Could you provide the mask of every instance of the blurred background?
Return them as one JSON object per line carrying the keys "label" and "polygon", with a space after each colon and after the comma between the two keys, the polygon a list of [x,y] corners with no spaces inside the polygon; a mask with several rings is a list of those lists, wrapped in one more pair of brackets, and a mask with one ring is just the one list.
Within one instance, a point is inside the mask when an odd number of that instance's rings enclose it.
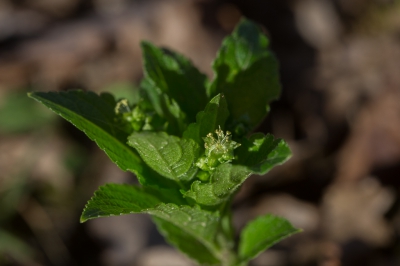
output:
{"label": "blurred background", "polygon": [[238,230],[258,214],[273,213],[283,216],[305,231],[280,243],[252,262],[251,266],[315,265],[328,266],[349,265],[367,265],[393,266],[400,264],[400,0],[214,0],[34,0],[0,0],[0,265],[36,265],[183,266],[192,265],[190,261],[167,245],[146,214],[97,219],[80,225],[79,216],[85,204],[98,186],[108,182],[133,183],[134,175],[120,171],[85,135],[26,96],[26,92],[75,89],[112,92],[119,97],[134,97],[134,91],[142,76],[140,41],[145,40],[171,48],[189,57],[199,69],[212,78],[211,63],[224,36],[230,33],[241,17],[245,16],[261,24],[271,40],[271,48],[279,59],[283,91],[280,100],[272,104],[272,112],[258,130],[286,139],[293,151],[293,159],[264,176],[254,176],[247,181],[234,202],[235,224]]}

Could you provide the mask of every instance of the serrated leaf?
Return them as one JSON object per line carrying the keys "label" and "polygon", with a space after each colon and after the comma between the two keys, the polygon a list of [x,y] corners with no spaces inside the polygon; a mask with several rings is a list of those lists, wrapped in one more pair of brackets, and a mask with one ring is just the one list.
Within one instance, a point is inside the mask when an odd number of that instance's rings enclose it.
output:
{"label": "serrated leaf", "polygon": [[293,227],[286,219],[268,214],[257,218],[254,220],[248,223],[241,233],[240,241],[239,246],[239,256],[241,260],[245,262],[250,260],[256,257],[262,252],[273,245],[281,240],[301,231],[301,230]]}
{"label": "serrated leaf", "polygon": [[28,96],[38,101],[74,125],[83,132],[103,150],[104,150],[111,160],[115,163],[123,170],[134,170],[143,168],[142,163],[140,158],[134,150],[125,143],[130,133],[128,129],[118,124],[114,109],[116,103],[114,97],[110,94],[104,94],[98,95],[92,92],[77,91],[59,92],[33,92],[28,94]]}
{"label": "serrated leaf", "polygon": [[202,138],[206,136],[209,133],[213,132],[220,127],[224,129],[226,121],[229,115],[226,101],[224,95],[219,94],[212,98],[205,108],[205,110],[198,113],[196,119],[196,123],[191,123],[183,134],[183,138],[190,138],[194,140],[198,143],[200,147],[204,147],[204,142]]}
{"label": "serrated leaf", "polygon": [[90,219],[101,217],[105,217],[128,214],[145,212],[148,208],[153,208],[160,204],[160,200],[154,196],[142,190],[141,188],[129,185],[117,184],[107,184],[100,187],[86,205],[79,221],[84,222]]}
{"label": "serrated leaf", "polygon": [[141,184],[145,186],[151,186],[157,188],[173,188],[177,185],[161,176],[146,165],[134,149],[127,144],[127,139],[130,133],[130,129],[122,126],[121,124],[117,123],[118,119],[114,111],[116,103],[114,98],[111,94],[105,93],[98,95],[92,92],[77,91],[59,92],[33,92],[28,94],[28,96],[38,101],[74,125],[81,130],[103,150],[104,150],[111,160],[119,166],[124,171],[128,170],[136,174]]}
{"label": "serrated leaf", "polygon": [[197,208],[195,208],[188,206],[178,206],[174,204],[161,204],[154,208],[149,210],[146,212],[156,217],[155,221],[161,232],[165,236],[169,242],[177,247],[190,257],[196,260],[202,265],[220,265],[219,260],[221,259],[220,248],[215,244],[216,236],[218,232],[219,221],[219,217],[218,213],[214,213]]}
{"label": "serrated leaf", "polygon": [[218,205],[229,199],[246,179],[250,176],[251,172],[247,168],[242,166],[226,163],[218,166],[214,172],[211,177],[211,182],[207,183],[203,183],[199,181],[193,182],[190,190],[185,193],[184,196],[195,200],[199,204],[207,206],[213,206]]}
{"label": "serrated leaf", "polygon": [[190,190],[185,193],[184,192],[184,197],[194,199],[198,205],[199,204],[206,206],[215,206],[220,204],[226,201],[226,197],[220,197],[215,194],[213,190],[214,189],[214,185],[209,183],[204,183],[198,180],[197,180],[192,183]]}
{"label": "serrated leaf", "polygon": [[[159,218],[154,219],[163,232],[173,244],[178,246],[185,245],[182,248],[189,256],[205,263],[216,264],[218,261],[210,250],[217,251],[214,241],[219,219],[217,214],[193,208],[189,206],[180,206],[173,204],[163,204],[157,197],[138,187],[129,185],[119,184],[106,184],[98,189],[93,197],[88,202],[81,216],[81,222],[96,218],[138,213],[147,213]],[[190,243],[183,243],[184,240],[190,240]]]}
{"label": "serrated leaf", "polygon": [[[167,49],[161,49],[147,42],[142,42],[141,46],[142,48],[144,60],[144,70],[146,78],[151,80],[159,92],[167,93],[169,96],[177,102],[180,108],[187,116],[188,122],[194,122],[196,115],[199,110],[203,110],[208,101],[206,93],[205,85],[207,81],[207,77],[198,71],[186,57]],[[194,101],[190,101],[187,99],[195,99]]]}
{"label": "serrated leaf", "polygon": [[147,213],[158,217],[173,224],[178,227],[185,232],[191,235],[197,239],[202,243],[208,248],[213,251],[218,250],[214,243],[215,238],[218,226],[219,216],[215,213],[210,212],[203,210],[199,208],[194,208],[186,205],[180,206],[173,204],[164,204],[162,203],[154,208],[147,210]]}
{"label": "serrated leaf", "polygon": [[191,180],[197,171],[197,166],[196,168],[193,162],[197,161],[199,147],[192,139],[181,139],[175,136],[169,135],[164,132],[155,133],[153,132],[134,132],[128,139],[128,143],[138,151],[140,155],[147,164],[158,173],[163,176],[178,182]]}
{"label": "serrated leaf", "polygon": [[191,235],[182,230],[181,228],[167,221],[157,217],[153,217],[153,220],[156,224],[160,232],[166,239],[169,243],[177,248],[189,257],[197,261],[201,265],[220,265],[220,261],[216,257],[204,244]]}
{"label": "serrated leaf", "polygon": [[215,77],[208,89],[208,94],[212,96],[222,92],[225,96],[229,107],[231,130],[235,132],[236,127],[241,126],[243,135],[248,132],[253,130],[264,118],[267,114],[270,102],[278,98],[280,94],[280,87],[277,61],[268,48],[269,42],[258,26],[248,20],[242,20],[231,35],[225,38],[221,47],[213,64],[213,68]]}
{"label": "serrated leaf", "polygon": [[269,170],[275,166],[283,163],[288,160],[291,156],[291,152],[289,147],[285,141],[281,139],[274,139],[274,136],[270,134],[265,135],[261,133],[251,135],[249,138],[243,138],[241,142],[242,145],[235,151],[237,158],[234,162],[236,164],[245,166],[255,174],[266,174]]}

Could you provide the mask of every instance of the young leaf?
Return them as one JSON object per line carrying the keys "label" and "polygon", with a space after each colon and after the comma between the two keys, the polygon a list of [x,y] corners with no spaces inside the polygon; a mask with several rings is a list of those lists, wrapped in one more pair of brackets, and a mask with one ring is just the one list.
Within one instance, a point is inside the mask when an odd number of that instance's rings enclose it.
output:
{"label": "young leaf", "polygon": [[143,92],[143,97],[149,101],[154,109],[160,117],[163,117],[167,122],[167,127],[166,131],[170,134],[179,135],[183,132],[186,127],[186,115],[180,108],[178,104],[175,100],[170,98],[167,94],[163,93],[157,86],[149,77],[145,77],[142,81],[140,85]]}
{"label": "young leaf", "polygon": [[211,177],[211,182],[207,183],[203,183],[198,181],[193,182],[190,190],[185,193],[184,196],[190,198],[194,199],[198,204],[209,206],[214,206],[222,203],[228,200],[244,181],[250,176],[251,172],[245,167],[237,165],[233,165],[226,163],[218,166],[215,170]]}
{"label": "young leaf", "polygon": [[123,170],[134,170],[143,168],[142,163],[140,158],[134,150],[125,143],[130,132],[125,128],[116,123],[117,119],[114,109],[116,102],[113,96],[105,93],[98,95],[92,92],[77,91],[59,92],[33,92],[28,94],[28,96],[38,101],[74,125],[88,136],[91,140],[95,141],[100,148],[105,151],[112,161],[118,165]]}
{"label": "young leaf", "polygon": [[286,219],[268,214],[257,218],[254,220],[248,223],[241,233],[240,241],[239,246],[239,256],[242,261],[246,262],[254,258],[262,252],[276,243],[283,239],[288,237],[293,234],[300,232],[301,230],[293,227]]}
{"label": "young leaf", "polygon": [[188,206],[178,206],[174,204],[161,204],[156,207],[146,212],[156,217],[152,218],[156,223],[162,234],[174,245],[190,257],[196,260],[203,265],[220,265],[219,260],[220,259],[219,248],[215,244],[215,240],[219,223],[219,217],[217,213],[212,213],[201,209]]}
{"label": "young leaf", "polygon": [[242,20],[231,35],[225,38],[221,47],[213,64],[213,69],[215,74],[215,78],[208,88],[208,95],[212,96],[222,92],[225,96],[229,107],[231,130],[238,134],[244,134],[254,129],[263,119],[266,115],[269,109],[268,104],[279,97],[280,91],[280,85],[278,76],[278,64],[276,59],[268,49],[269,41],[261,31],[258,26],[247,20]]}
{"label": "young leaf", "polygon": [[145,212],[148,208],[153,208],[160,203],[159,199],[137,187],[128,185],[116,184],[107,184],[100,187],[86,205],[79,221],[84,222],[90,219],[101,217],[107,217],[111,216]]}
{"label": "young leaf", "polygon": [[164,220],[180,228],[181,230],[195,238],[211,251],[216,252],[218,248],[215,244],[215,239],[218,227],[219,217],[217,213],[212,213],[201,209],[188,206],[178,206],[174,204],[164,204],[162,203],[154,208],[146,210],[148,213]]}
{"label": "young leaf", "polygon": [[134,132],[128,139],[128,143],[138,151],[140,155],[147,164],[158,173],[170,179],[177,181],[189,181],[196,174],[197,170],[193,163],[197,160],[199,147],[192,139],[180,139],[176,136],[168,135],[164,132],[155,133],[153,132]]}
{"label": "young leaf", "polygon": [[[172,99],[176,101],[181,109],[187,116],[188,122],[194,122],[196,115],[199,110],[203,110],[208,101],[206,93],[205,85],[207,81],[207,77],[196,69],[189,60],[182,55],[166,49],[161,49],[147,42],[141,42],[144,60],[144,70],[146,78],[151,80],[159,92],[167,93]],[[190,102],[188,99],[196,99]]]}
{"label": "young leaf", "polygon": [[177,226],[172,223],[157,217],[153,217],[153,220],[157,226],[157,227],[160,232],[166,239],[169,243],[177,248],[189,257],[197,261],[201,265],[221,265],[220,260],[201,242],[197,239],[191,235],[187,233]]}
{"label": "young leaf", "polygon": [[194,140],[198,143],[200,147],[204,147],[204,142],[202,138],[206,136],[208,133],[213,132],[220,127],[223,129],[225,125],[226,120],[229,115],[225,98],[222,94],[217,94],[207,105],[204,111],[199,112],[196,117],[196,123],[191,123],[183,134],[183,138],[190,138]]}
{"label": "young leaf", "polygon": [[281,139],[274,139],[273,135],[269,134],[265,135],[261,133],[251,135],[249,138],[244,138],[240,141],[242,145],[235,151],[238,159],[234,161],[235,164],[247,166],[253,173],[263,175],[261,174],[266,174],[269,170],[275,166],[283,163],[289,159],[291,155],[291,152],[289,147],[285,141]]}

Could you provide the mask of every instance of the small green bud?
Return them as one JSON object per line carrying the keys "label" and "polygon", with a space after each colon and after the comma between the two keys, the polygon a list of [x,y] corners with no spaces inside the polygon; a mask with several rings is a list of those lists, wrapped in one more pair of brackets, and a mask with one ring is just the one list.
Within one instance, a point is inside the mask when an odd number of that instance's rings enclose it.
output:
{"label": "small green bud", "polygon": [[150,123],[152,119],[151,115],[150,114],[146,114],[139,105],[134,106],[133,109],[129,106],[127,99],[121,99],[117,104],[115,108],[115,112],[116,114],[121,116],[123,120],[129,123],[132,127],[134,131],[148,130],[152,130],[153,129]]}
{"label": "small green bud", "polygon": [[204,182],[208,181],[210,176],[209,172],[203,171],[199,171],[196,176],[198,178],[202,181]]}
{"label": "small green bud", "polygon": [[134,130],[136,131],[140,131],[145,123],[146,115],[141,109],[138,105],[134,107],[130,115],[130,117],[129,119],[131,123]]}

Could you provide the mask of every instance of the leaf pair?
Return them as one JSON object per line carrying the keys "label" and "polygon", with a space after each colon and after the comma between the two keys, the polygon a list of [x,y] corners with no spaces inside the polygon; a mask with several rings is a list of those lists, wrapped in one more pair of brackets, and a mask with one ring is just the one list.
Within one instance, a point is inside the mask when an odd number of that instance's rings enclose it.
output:
{"label": "leaf pair", "polygon": [[280,85],[278,72],[277,61],[268,48],[269,44],[268,40],[257,25],[247,20],[242,20],[233,33],[224,40],[215,60],[212,64],[215,76],[211,83],[206,76],[198,71],[189,60],[181,55],[166,49],[160,49],[147,42],[141,43],[144,56],[144,69],[145,77],[141,85],[143,90],[159,115],[165,117],[169,124],[167,132],[170,134],[179,135],[184,131],[187,125],[195,121],[197,113],[202,110],[213,97],[219,94],[225,95],[229,108],[230,117],[228,123],[228,129],[238,135],[244,135],[250,132],[264,119],[268,112],[270,102],[278,98],[280,94]]}
{"label": "leaf pair", "polygon": [[[215,238],[217,234],[219,219],[217,214],[202,210],[198,208],[192,208],[188,206],[179,206],[172,204],[164,204],[154,195],[149,194],[137,187],[128,185],[116,184],[108,184],[99,188],[96,192],[94,197],[87,203],[81,217],[81,223],[94,218],[136,213],[147,213],[154,216],[153,220],[155,221],[162,234],[173,244],[178,247],[186,254],[203,264],[216,265],[220,264],[222,254],[220,248],[215,243]],[[271,215],[265,215],[254,220],[247,225],[242,232],[238,250],[240,262],[246,262],[255,257],[264,250],[284,238],[300,231],[292,226],[289,222],[282,218]]]}
{"label": "leaf pair", "polygon": [[242,20],[231,35],[225,38],[215,60],[212,65],[215,74],[215,78],[208,88],[208,95],[213,96],[219,93],[224,94],[229,107],[230,116],[229,119],[229,130],[239,135],[244,135],[251,131],[264,119],[268,112],[270,102],[278,98],[280,94],[280,86],[277,61],[271,52],[268,48],[269,42],[265,35],[261,32],[258,26],[247,20]]}
{"label": "leaf pair", "polygon": [[[143,51],[144,71],[145,76],[141,84],[141,88],[151,103],[155,110],[160,116],[165,118],[168,124],[167,133],[180,136],[185,129],[187,124],[193,122],[198,111],[203,109],[208,101],[206,93],[206,87],[207,77],[201,73],[192,65],[190,61],[183,56],[167,49],[161,49],[147,42],[142,42],[141,46]],[[193,102],[187,99],[195,99]]]}

